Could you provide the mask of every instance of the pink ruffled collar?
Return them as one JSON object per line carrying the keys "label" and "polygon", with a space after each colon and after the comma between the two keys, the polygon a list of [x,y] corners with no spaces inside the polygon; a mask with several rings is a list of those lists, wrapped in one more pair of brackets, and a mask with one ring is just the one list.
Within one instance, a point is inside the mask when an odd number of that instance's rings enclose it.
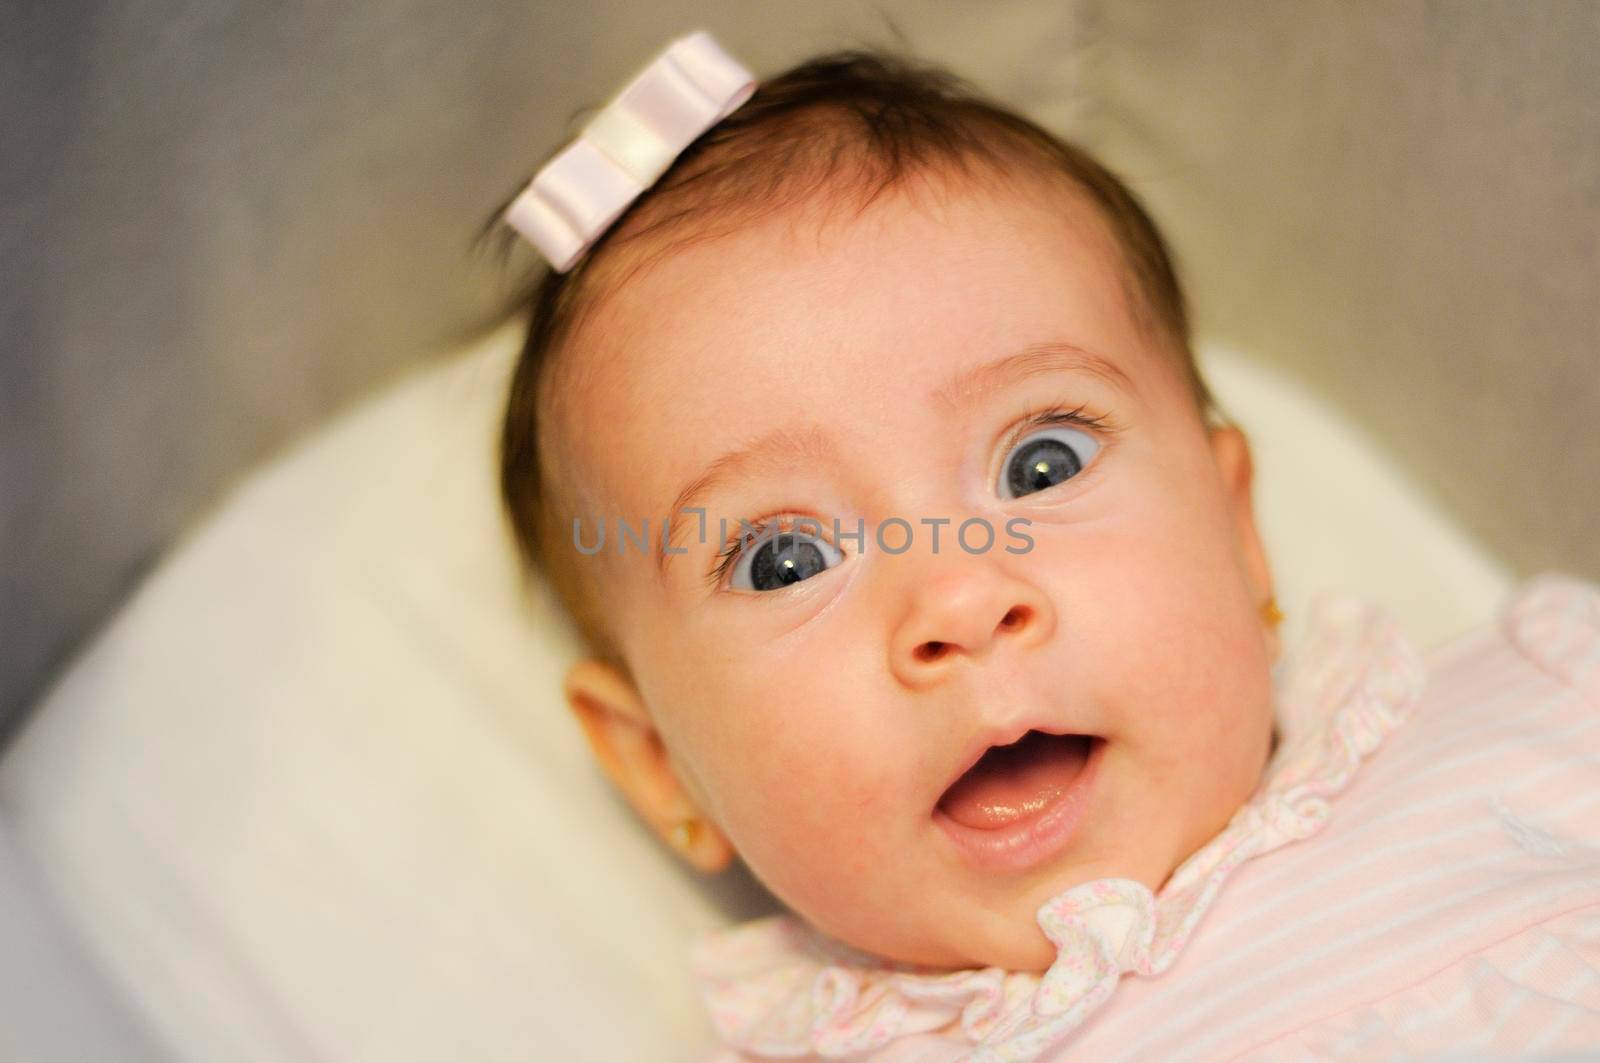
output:
{"label": "pink ruffled collar", "polygon": [[1035,913],[1040,928],[1059,952],[1043,975],[992,967],[949,972],[886,961],[823,934],[792,914],[774,915],[701,935],[691,950],[692,973],[716,1030],[728,1045],[756,1056],[835,1058],[873,1052],[901,1037],[935,1030],[972,1043],[967,1059],[984,1063],[1032,1060],[1062,1041],[1115,991],[1124,973],[1154,976],[1172,965],[1229,875],[1243,862],[1320,831],[1329,816],[1330,799],[1345,789],[1362,762],[1410,713],[1426,681],[1426,667],[1387,612],[1348,595],[1323,594],[1313,601],[1302,651],[1288,661],[1278,695],[1279,745],[1256,791],[1221,832],[1179,866],[1157,894],[1130,878],[1105,878],[1079,884],[1051,898]]}

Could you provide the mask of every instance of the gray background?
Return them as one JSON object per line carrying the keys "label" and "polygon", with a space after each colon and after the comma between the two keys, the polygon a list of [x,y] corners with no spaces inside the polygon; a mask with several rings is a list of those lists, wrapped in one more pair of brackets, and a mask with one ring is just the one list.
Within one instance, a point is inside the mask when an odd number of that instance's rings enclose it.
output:
{"label": "gray background", "polygon": [[1095,150],[1122,172],[1171,235],[1205,335],[1227,341],[1312,383],[1392,451],[1398,464],[1522,576],[1552,566],[1600,579],[1600,427],[1600,3],[1076,2],[603,3],[580,5],[483,0],[258,4],[164,0],[110,3],[8,1],[0,20],[0,736],[157,559],[247,470],[359,396],[478,332],[514,279],[470,246],[482,218],[669,38],[703,26],[761,75],[820,49],[896,37]]}

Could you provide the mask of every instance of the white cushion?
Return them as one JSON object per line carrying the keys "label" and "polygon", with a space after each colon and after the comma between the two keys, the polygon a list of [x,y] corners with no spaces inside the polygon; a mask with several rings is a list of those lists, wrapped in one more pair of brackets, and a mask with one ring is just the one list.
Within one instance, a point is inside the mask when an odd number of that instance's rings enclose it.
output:
{"label": "white cushion", "polygon": [[[740,866],[714,882],[698,881],[662,849],[606,785],[557,691],[577,643],[542,591],[524,599],[495,491],[494,449],[506,382],[520,338],[513,325],[365,403],[241,483],[166,559],[53,688],[0,764],[0,814],[113,983],[177,1054],[193,1059],[694,1059],[710,1036],[686,976],[686,941],[705,927],[770,911],[774,903]],[[1351,429],[1287,381],[1228,351],[1206,348],[1203,361],[1217,393],[1256,443],[1260,514],[1293,640],[1301,603],[1322,586],[1354,590],[1390,605],[1424,649],[1489,617],[1510,580]]]}

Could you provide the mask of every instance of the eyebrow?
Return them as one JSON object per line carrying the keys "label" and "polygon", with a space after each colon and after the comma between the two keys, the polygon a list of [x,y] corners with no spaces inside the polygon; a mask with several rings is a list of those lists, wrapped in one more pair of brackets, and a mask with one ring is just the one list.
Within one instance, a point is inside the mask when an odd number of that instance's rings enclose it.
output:
{"label": "eyebrow", "polygon": [[[1079,372],[1094,376],[1115,389],[1132,395],[1137,390],[1126,372],[1109,359],[1063,340],[1035,343],[1022,350],[956,375],[931,393],[934,402],[954,413],[980,400],[983,396],[1027,378],[1049,372]],[[672,530],[655,557],[658,573],[664,576],[670,548],[676,545],[686,524],[676,522],[696,501],[733,477],[759,466],[786,466],[809,460],[822,460],[836,456],[832,438],[815,421],[777,427],[717,458],[679,492],[667,517]],[[708,514],[704,519],[707,528],[713,523]]]}
{"label": "eyebrow", "polygon": [[[666,547],[675,546],[688,522],[677,523],[675,519],[692,508],[692,504],[724,482],[749,469],[763,465],[770,467],[826,459],[834,456],[833,441],[816,422],[776,427],[754,440],[720,456],[680,491],[668,513],[671,532],[656,558],[658,572],[663,573],[669,556]],[[705,515],[705,526],[710,527],[714,522],[710,515]]]}
{"label": "eyebrow", "polygon": [[1129,394],[1136,393],[1136,387],[1125,371],[1113,361],[1077,345],[1061,341],[1035,343],[1018,352],[960,374],[933,392],[934,400],[953,412],[969,406],[986,394],[1026,378],[1048,372],[1071,371],[1082,372],[1097,377],[1109,386]]}

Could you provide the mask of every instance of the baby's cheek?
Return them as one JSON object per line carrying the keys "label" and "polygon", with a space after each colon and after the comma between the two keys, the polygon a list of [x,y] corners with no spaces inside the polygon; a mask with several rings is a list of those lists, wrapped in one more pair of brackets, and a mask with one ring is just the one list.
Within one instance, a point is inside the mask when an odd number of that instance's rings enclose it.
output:
{"label": "baby's cheek", "polygon": [[792,706],[781,709],[783,722],[764,716],[746,722],[726,745],[721,799],[731,840],[752,869],[789,903],[814,905],[825,901],[828,893],[841,887],[836,879],[865,876],[883,855],[878,850],[891,831],[895,771],[887,761],[887,741],[876,741],[848,722],[820,709]]}
{"label": "baby's cheek", "polygon": [[1123,522],[1088,554],[1097,563],[1076,568],[1075,598],[1099,604],[1091,617],[1068,618],[1068,628],[1092,646],[1097,667],[1091,670],[1100,695],[1116,706],[1112,724],[1153,751],[1168,747],[1163,756],[1209,756],[1254,742],[1249,728],[1270,698],[1270,672],[1259,619],[1247,588],[1225,545],[1210,534],[1209,522]]}

